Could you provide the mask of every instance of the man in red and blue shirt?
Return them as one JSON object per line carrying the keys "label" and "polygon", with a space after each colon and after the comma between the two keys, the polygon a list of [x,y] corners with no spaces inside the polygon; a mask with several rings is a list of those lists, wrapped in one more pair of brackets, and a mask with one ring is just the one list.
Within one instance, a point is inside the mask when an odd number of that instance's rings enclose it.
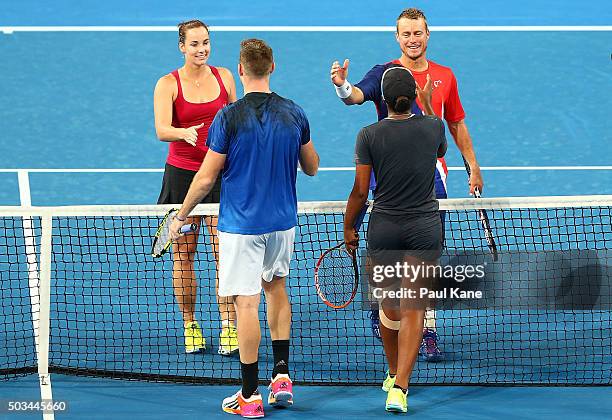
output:
{"label": "man in red and blue shirt", "polygon": [[[361,81],[353,85],[347,80],[349,60],[345,60],[342,67],[338,62],[334,62],[331,69],[331,79],[341,100],[348,105],[359,105],[371,100],[376,106],[379,121],[387,117],[387,109],[381,91],[381,81],[384,71],[390,67],[401,65],[410,70],[418,85],[431,94],[431,103],[424,103],[421,93],[413,105],[412,113],[418,114],[434,114],[440,118],[446,120],[448,128],[456,144],[471,170],[469,182],[471,195],[477,187],[482,192],[483,184],[480,168],[475,155],[471,139],[465,121],[465,114],[458,93],[457,81],[451,69],[426,59],[427,44],[430,36],[425,15],[419,9],[411,8],[403,11],[399,16],[396,23],[396,38],[402,53],[400,58],[384,64],[374,66]],[[435,328],[435,312],[431,310],[427,312],[420,354],[428,361],[438,361],[444,357],[437,345],[437,334]],[[438,199],[447,198],[446,179],[448,172],[444,158],[439,158],[435,178],[435,192]],[[393,325],[393,321],[387,320],[384,313],[374,310],[371,315],[373,329],[379,338],[379,314],[382,319],[382,328],[388,328],[386,324]],[[444,211],[440,213],[444,222]]]}

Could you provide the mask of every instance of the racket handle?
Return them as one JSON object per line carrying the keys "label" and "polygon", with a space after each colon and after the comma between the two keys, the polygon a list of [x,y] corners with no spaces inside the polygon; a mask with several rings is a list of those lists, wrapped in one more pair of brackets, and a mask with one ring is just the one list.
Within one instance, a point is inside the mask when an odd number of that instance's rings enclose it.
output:
{"label": "racket handle", "polygon": [[[462,157],[466,171],[468,175],[468,182],[471,175],[471,169],[468,163],[464,157],[462,155]],[[479,188],[476,187],[474,190],[474,197],[479,198],[481,198],[481,193],[479,189]]]}
{"label": "racket handle", "polygon": [[359,231],[364,219],[370,204],[367,200],[357,216],[356,220],[354,224],[354,230]]}
{"label": "racket handle", "polygon": [[464,157],[463,158],[463,154],[462,157],[466,171],[469,178],[471,175],[471,169],[468,163]]}
{"label": "racket handle", "polygon": [[195,232],[198,226],[194,223],[190,223],[192,224],[187,224],[182,226],[180,229],[180,233],[185,234],[193,232]]}

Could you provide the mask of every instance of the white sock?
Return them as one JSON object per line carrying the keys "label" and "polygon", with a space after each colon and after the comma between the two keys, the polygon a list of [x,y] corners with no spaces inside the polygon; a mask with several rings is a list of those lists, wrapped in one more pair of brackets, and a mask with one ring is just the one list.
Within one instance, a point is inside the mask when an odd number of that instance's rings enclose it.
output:
{"label": "white sock", "polygon": [[232,320],[221,320],[222,328],[233,327],[234,327],[234,324]]}

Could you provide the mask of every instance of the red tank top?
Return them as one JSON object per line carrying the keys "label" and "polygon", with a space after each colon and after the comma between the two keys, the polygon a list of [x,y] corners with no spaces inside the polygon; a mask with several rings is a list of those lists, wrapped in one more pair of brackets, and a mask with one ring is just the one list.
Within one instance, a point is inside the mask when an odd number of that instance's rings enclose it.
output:
{"label": "red tank top", "polygon": [[185,100],[183,93],[178,70],[176,70],[171,73],[177,81],[178,93],[173,105],[173,113],[172,126],[176,128],[186,128],[204,123],[204,125],[198,131],[198,136],[197,143],[195,147],[184,141],[175,141],[170,143],[167,163],[176,167],[193,171],[198,171],[205,156],[208,149],[206,142],[209,128],[215,116],[219,110],[228,104],[228,94],[218,71],[215,67],[209,66],[219,85],[220,89],[220,93],[218,97],[210,102],[196,103],[192,103]]}

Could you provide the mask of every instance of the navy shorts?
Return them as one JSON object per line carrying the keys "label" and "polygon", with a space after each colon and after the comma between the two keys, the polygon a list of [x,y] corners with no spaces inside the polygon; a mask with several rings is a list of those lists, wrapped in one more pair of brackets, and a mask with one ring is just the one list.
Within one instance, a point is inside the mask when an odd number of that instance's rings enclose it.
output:
{"label": "navy shorts", "polygon": [[396,216],[373,212],[369,219],[367,236],[368,252],[377,254],[381,251],[404,251],[406,255],[413,256],[428,261],[436,260],[441,256],[443,245],[443,229],[439,212],[435,211],[426,213]]}

